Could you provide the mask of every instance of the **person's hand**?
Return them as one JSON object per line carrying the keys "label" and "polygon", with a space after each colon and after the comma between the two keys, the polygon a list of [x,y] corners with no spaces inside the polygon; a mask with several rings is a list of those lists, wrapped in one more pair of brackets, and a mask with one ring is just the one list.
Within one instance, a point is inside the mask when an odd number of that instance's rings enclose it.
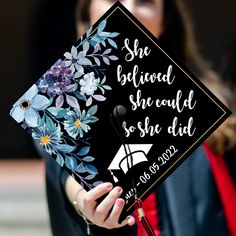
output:
{"label": "person's hand", "polygon": [[[109,229],[122,227],[126,225],[132,226],[135,222],[134,216],[128,216],[120,225],[118,222],[121,213],[125,204],[123,199],[119,198],[122,193],[122,187],[113,187],[111,183],[104,183],[97,186],[93,189],[88,192],[81,187],[72,177],[71,180],[77,183],[72,184],[77,186],[76,199],[78,210],[89,220],[93,223],[101,227]],[[108,195],[99,203],[96,201],[101,197],[108,193]]]}

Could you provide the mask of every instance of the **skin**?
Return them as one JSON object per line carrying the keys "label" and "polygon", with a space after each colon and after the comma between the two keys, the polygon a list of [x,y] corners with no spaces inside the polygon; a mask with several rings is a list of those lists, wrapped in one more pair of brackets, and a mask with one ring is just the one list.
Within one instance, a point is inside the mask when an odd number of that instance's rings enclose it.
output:
{"label": "skin", "polygon": [[[125,204],[123,199],[119,198],[122,193],[122,188],[118,187],[113,187],[111,183],[105,183],[101,184],[88,192],[81,187],[70,175],[66,181],[65,188],[68,198],[72,204],[75,199],[77,202],[77,207],[83,214],[83,215],[93,223],[101,227],[109,229],[122,227],[128,224],[128,225],[132,226],[135,222],[134,216],[129,216],[119,225],[118,220]],[[163,0],[123,0],[122,3],[157,37],[161,34],[162,30],[163,8]],[[113,0],[92,0],[89,11],[91,16],[90,23],[92,25],[117,1]],[[108,193],[109,193],[106,197],[102,202],[98,204],[97,201],[99,198]]]}
{"label": "skin", "polygon": [[[123,0],[122,3],[137,19],[141,22],[157,37],[161,34],[162,30],[163,7],[163,0]],[[92,2],[90,8],[90,21],[91,25],[95,23],[116,1],[117,0],[92,0]]]}

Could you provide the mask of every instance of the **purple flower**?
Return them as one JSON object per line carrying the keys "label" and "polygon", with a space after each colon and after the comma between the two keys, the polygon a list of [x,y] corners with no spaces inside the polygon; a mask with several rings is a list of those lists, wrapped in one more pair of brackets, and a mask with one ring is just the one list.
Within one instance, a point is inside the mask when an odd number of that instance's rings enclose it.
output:
{"label": "purple flower", "polygon": [[39,80],[37,84],[39,91],[39,92],[46,93],[51,97],[54,97],[58,95],[61,95],[68,90],[68,86],[73,82],[71,81],[75,78],[70,68],[66,68],[65,66],[65,62],[60,60],[56,63],[56,64],[52,66],[50,70]]}

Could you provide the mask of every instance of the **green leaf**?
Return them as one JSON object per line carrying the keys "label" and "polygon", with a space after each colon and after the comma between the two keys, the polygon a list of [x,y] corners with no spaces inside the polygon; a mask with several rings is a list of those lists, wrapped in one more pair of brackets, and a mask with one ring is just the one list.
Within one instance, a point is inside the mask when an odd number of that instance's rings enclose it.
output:
{"label": "green leaf", "polygon": [[63,109],[57,114],[56,118],[59,119],[64,118],[67,114],[68,110],[69,111],[68,107],[67,109]]}
{"label": "green leaf", "polygon": [[93,116],[97,111],[98,106],[96,105],[93,106],[89,109],[87,113],[91,116]]}
{"label": "green leaf", "polygon": [[48,129],[52,132],[56,129],[56,126],[52,120],[52,119],[47,116],[46,117],[46,125]]}

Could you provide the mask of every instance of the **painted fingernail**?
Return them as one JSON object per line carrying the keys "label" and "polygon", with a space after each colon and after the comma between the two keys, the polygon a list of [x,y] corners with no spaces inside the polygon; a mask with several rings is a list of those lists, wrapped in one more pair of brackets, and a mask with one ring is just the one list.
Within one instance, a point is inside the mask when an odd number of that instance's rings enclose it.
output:
{"label": "painted fingernail", "polygon": [[126,221],[127,220],[134,218],[130,215],[126,217]]}
{"label": "painted fingernail", "polygon": [[117,187],[116,191],[117,191],[118,194],[121,194],[123,190],[122,189],[121,187]]}

